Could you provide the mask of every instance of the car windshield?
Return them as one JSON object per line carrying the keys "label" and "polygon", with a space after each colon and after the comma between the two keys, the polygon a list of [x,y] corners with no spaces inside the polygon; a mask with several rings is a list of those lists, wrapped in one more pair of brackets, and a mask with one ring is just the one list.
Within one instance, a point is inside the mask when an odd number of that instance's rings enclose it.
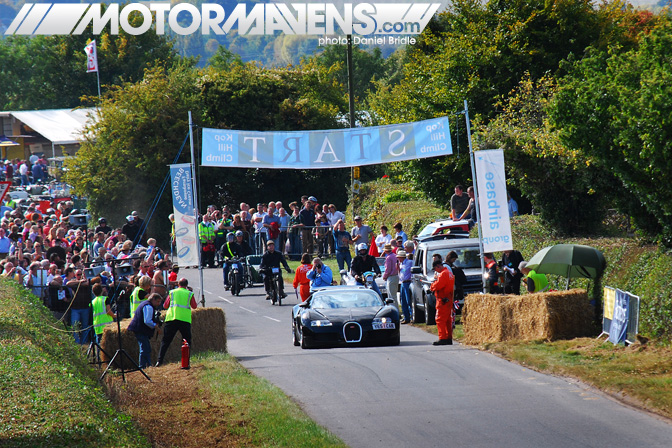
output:
{"label": "car windshield", "polygon": [[346,292],[330,291],[314,295],[311,301],[311,308],[316,309],[358,308],[363,307],[376,307],[384,305],[381,299],[375,291],[367,290],[361,290],[359,291],[350,291]]}
{"label": "car windshield", "polygon": [[381,272],[381,274],[383,274],[385,270],[385,257],[377,257],[376,260]]}
{"label": "car windshield", "polygon": [[480,268],[480,264],[479,251],[478,247],[472,247],[470,248],[443,248],[432,250],[428,252],[428,260],[432,260],[433,254],[440,254],[443,260],[445,260],[448,253],[453,250],[457,253],[458,257],[454,264],[458,267],[465,269]]}
{"label": "car windshield", "polygon": [[418,234],[418,237],[428,236],[433,234],[433,233],[436,229],[436,225],[432,224],[428,225]]}

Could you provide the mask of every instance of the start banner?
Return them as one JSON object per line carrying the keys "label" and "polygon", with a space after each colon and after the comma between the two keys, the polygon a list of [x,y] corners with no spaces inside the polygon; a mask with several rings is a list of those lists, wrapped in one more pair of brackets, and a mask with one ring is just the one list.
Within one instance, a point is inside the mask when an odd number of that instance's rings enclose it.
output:
{"label": "start banner", "polygon": [[180,266],[199,266],[198,236],[197,229],[197,219],[195,210],[192,178],[190,164],[178,164],[174,165],[170,165],[171,181],[171,189],[173,201],[174,225],[174,233],[176,242],[177,256],[176,262]]}
{"label": "start banner", "polygon": [[403,161],[431,157],[450,155],[452,151],[448,118],[443,117],[419,122],[382,126],[331,130],[280,132],[241,131],[203,128],[201,166],[239,168],[296,169],[317,169],[338,168]]}

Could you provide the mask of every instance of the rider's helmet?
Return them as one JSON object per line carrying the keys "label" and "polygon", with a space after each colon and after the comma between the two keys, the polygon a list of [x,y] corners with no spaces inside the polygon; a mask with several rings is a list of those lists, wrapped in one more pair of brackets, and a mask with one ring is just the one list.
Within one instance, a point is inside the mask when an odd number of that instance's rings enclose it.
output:
{"label": "rider's helmet", "polygon": [[240,230],[239,230],[235,232],[235,236],[237,237],[241,236],[241,237],[243,236],[243,232]]}
{"label": "rider's helmet", "polygon": [[366,243],[361,243],[357,245],[357,250],[358,252],[364,250],[368,250],[368,247]]}
{"label": "rider's helmet", "polygon": [[100,218],[99,218],[98,222],[101,226],[102,225],[107,223],[106,218],[102,217]]}
{"label": "rider's helmet", "polygon": [[235,239],[235,237],[233,232],[229,232],[226,237],[228,243],[233,243]]}

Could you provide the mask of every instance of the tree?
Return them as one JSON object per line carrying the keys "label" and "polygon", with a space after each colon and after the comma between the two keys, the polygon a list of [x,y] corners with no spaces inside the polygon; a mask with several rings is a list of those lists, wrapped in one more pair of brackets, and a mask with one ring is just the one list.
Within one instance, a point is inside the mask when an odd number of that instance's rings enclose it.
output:
{"label": "tree", "polygon": [[[417,44],[409,48],[403,78],[399,84],[391,86],[381,82],[368,99],[374,119],[383,124],[415,121],[440,116],[452,117],[463,110],[463,100],[468,100],[471,118],[484,125],[497,117],[506,98],[524,77],[533,82],[545,76],[557,77],[564,73],[563,61],[580,59],[589,45],[601,48],[616,44],[626,47],[634,45],[640,31],[648,26],[650,15],[635,12],[619,0],[595,5],[591,0],[491,0],[487,2],[476,0],[455,0],[450,9],[438,15],[419,37]],[[401,171],[410,174],[412,183],[432,197],[449,197],[454,184],[465,182],[470,176],[468,165],[460,157],[407,162]],[[457,146],[457,138],[466,143],[465,126],[454,137],[453,146]]]}
{"label": "tree", "polygon": [[[198,114],[200,106],[195,72],[189,64],[170,70],[160,65],[147,70],[141,82],[125,84],[112,90],[101,102],[98,112],[98,121],[86,127],[85,139],[75,156],[67,161],[66,181],[74,186],[75,190],[89,198],[89,207],[94,215],[109,217],[109,221],[116,226],[122,226],[124,216],[134,209],[146,214],[158,193],[168,171],[167,165],[173,162],[188,132],[188,110]],[[150,221],[149,232],[159,238],[168,234],[169,223],[166,218],[171,211],[170,187],[163,194],[155,215],[163,219]],[[189,162],[188,146],[177,162]]]}
{"label": "tree", "polygon": [[[81,35],[19,37],[11,36],[0,40],[0,86],[0,110],[48,109],[53,108],[74,108],[82,105],[81,97],[95,97],[97,93],[97,82],[95,73],[86,73],[86,58],[84,48],[90,40],[95,39],[97,43],[101,86],[103,92],[110,86],[137,81],[143,78],[145,69],[154,65],[157,61],[170,65],[179,61],[171,43],[166,37],[150,32],[135,36],[120,30],[118,35],[110,35],[106,29],[100,36],[94,36],[90,27]],[[131,17],[131,23],[140,19]]]}
{"label": "tree", "polygon": [[615,196],[623,192],[611,171],[594,158],[564,145],[560,140],[558,130],[550,125],[547,110],[557,90],[556,81],[550,77],[543,77],[536,82],[527,77],[501,105],[502,113],[485,125],[476,125],[475,143],[478,149],[504,148],[509,185],[519,189],[531,202],[534,208],[551,227],[562,233],[572,234],[593,232],[599,229],[608,208],[613,205]]}
{"label": "tree", "polygon": [[[68,164],[67,179],[79,193],[88,196],[93,214],[110,216],[114,225],[121,225],[120,219],[133,209],[147,214],[149,206],[159,194],[161,199],[148,232],[159,239],[168,235],[169,223],[165,218],[173,208],[168,188],[161,192],[161,186],[188,132],[187,115],[192,111],[196,128],[194,145],[199,146],[199,128],[204,126],[245,130],[300,130],[334,128],[339,127],[338,117],[346,106],[340,90],[327,71],[309,64],[281,69],[264,69],[253,64],[233,63],[225,71],[212,68],[196,69],[189,62],[173,68],[158,66],[146,71],[143,80],[114,88],[102,101],[97,122],[88,127],[81,149]],[[197,176],[200,204],[234,205],[242,201],[297,200],[304,194],[316,195],[320,200],[345,204],[349,170],[311,171],[235,169],[201,167],[197,156]],[[188,148],[176,162],[189,162]]]}
{"label": "tree", "polygon": [[640,229],[650,232],[661,232],[664,244],[672,245],[672,190],[666,187],[672,175],[672,160],[669,156],[672,149],[672,63],[669,56],[672,45],[672,21],[666,16],[662,16],[649,33],[644,33],[638,46],[622,53],[618,47],[610,48],[608,52],[592,50],[589,56],[573,65],[568,74],[560,83],[557,98],[550,111],[553,124],[560,129],[560,138],[566,145],[579,149],[611,169],[626,189],[626,193],[618,198],[621,209],[628,212]]}
{"label": "tree", "polygon": [[[204,108],[201,120],[207,127],[259,131],[280,130],[284,131],[299,130],[332,129],[344,126],[338,117],[345,113],[347,103],[338,83],[332,75],[332,71],[309,61],[295,67],[265,69],[251,63],[244,64],[236,63],[230,64],[226,70],[205,69],[200,84],[200,95]],[[205,185],[219,186],[202,192],[204,201],[219,204],[235,204],[242,201],[253,203],[259,201],[267,202],[271,199],[290,198],[298,200],[301,195],[310,194],[343,205],[347,199],[345,186],[349,183],[349,169],[326,170],[279,170],[231,169],[202,167],[199,174]]]}

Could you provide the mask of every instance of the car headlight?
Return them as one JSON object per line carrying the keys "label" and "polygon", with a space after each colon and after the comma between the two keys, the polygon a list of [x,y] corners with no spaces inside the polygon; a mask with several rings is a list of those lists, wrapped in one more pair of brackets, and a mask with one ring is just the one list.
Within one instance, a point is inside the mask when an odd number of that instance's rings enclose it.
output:
{"label": "car headlight", "polygon": [[332,323],[328,320],[313,320],[315,321],[311,321],[311,326],[321,327],[328,326],[332,326]]}
{"label": "car headlight", "polygon": [[393,322],[392,318],[388,317],[375,317],[372,322],[375,323],[389,323]]}

